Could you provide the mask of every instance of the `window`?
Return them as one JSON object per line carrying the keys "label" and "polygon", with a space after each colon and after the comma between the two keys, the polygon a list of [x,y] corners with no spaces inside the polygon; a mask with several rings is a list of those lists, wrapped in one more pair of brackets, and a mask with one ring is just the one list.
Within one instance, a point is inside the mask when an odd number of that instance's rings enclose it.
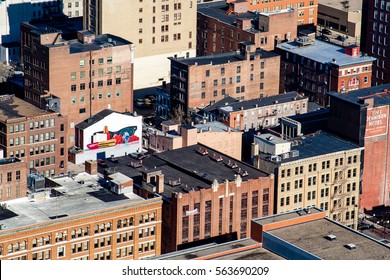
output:
{"label": "window", "polygon": [[121,78],[116,78],[116,84],[121,84]]}
{"label": "window", "polygon": [[72,72],[71,75],[71,80],[76,80],[76,72]]}
{"label": "window", "polygon": [[104,63],[104,59],[103,58],[99,58],[98,61],[99,64],[103,64]]}
{"label": "window", "polygon": [[76,85],[71,85],[71,91],[74,92],[76,91]]}
{"label": "window", "polygon": [[206,77],[209,77],[210,75],[210,70],[206,70]]}
{"label": "window", "polygon": [[121,66],[116,66],[116,73],[120,73],[121,71]]}
{"label": "window", "polygon": [[79,62],[80,67],[85,67],[85,60],[80,60],[80,64]]}

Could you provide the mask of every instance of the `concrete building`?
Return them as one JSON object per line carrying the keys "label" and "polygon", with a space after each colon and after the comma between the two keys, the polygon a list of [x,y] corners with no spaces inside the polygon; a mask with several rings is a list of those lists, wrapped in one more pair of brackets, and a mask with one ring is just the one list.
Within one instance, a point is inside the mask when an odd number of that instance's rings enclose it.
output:
{"label": "concrete building", "polygon": [[142,146],[142,116],[135,116],[128,113],[119,113],[110,109],[106,109],[79,123],[75,127],[75,146],[69,150],[69,158],[73,163],[78,164],[84,163],[87,160],[93,160],[111,158],[122,156],[132,153],[137,153],[141,152]]}
{"label": "concrete building", "polygon": [[171,121],[166,121],[162,123],[162,132],[155,129],[148,128],[146,135],[148,142],[147,147],[152,150],[158,152],[163,152],[189,146],[199,143],[207,146],[238,160],[241,160],[242,146],[242,132],[232,128],[220,122],[209,122],[192,125],[183,125],[177,124]]}
{"label": "concrete building", "polygon": [[267,12],[272,12],[281,10],[286,9],[293,8],[298,10],[298,18],[296,24],[297,26],[306,25],[310,25],[314,26],[317,25],[317,12],[318,0],[290,0],[272,1],[244,0],[246,1],[227,0],[226,2],[232,3],[247,2],[248,8],[250,11]]}
{"label": "concrete building", "polygon": [[324,210],[329,218],[356,229],[358,224],[359,198],[359,192],[361,176],[362,152],[363,148],[323,132],[294,138],[288,141],[270,134],[255,135],[252,154],[255,167],[266,172],[275,173],[275,213],[282,213],[310,206],[315,206]]}
{"label": "concrete building", "polygon": [[25,73],[24,77],[25,85],[25,100],[39,107],[50,107],[64,115],[68,116],[68,139],[70,147],[75,144],[74,135],[74,128],[76,124],[93,115],[105,109],[112,109],[120,112],[133,111],[133,55],[134,51],[132,43],[116,36],[108,34],[96,36],[92,33],[87,31],[79,31],[77,40],[63,40],[59,31],[51,28],[36,27],[27,23],[22,25],[22,34],[23,56]]}
{"label": "concrete building", "polygon": [[202,111],[205,118],[220,121],[231,127],[241,130],[255,129],[257,130],[272,127],[279,125],[279,119],[285,116],[289,116],[307,113],[308,109],[308,98],[301,95],[295,92],[292,92],[263,98],[250,100],[241,100],[233,99],[230,97],[225,98],[211,106],[207,107]]}
{"label": "concrete building", "polygon": [[163,197],[162,242],[162,252],[170,252],[216,241],[231,240],[246,238],[250,231],[250,219],[257,217],[262,217],[272,214],[274,197],[273,192],[273,175],[269,175],[244,163],[201,144],[197,144],[183,148],[140,158],[126,157],[119,158],[117,163],[107,162],[106,174],[110,174],[110,169],[122,173],[134,179],[135,190],[139,192],[142,197],[158,194]]}
{"label": "concrete building", "polygon": [[217,2],[198,5],[197,22],[198,20],[197,31],[197,52],[198,56],[209,55],[239,50],[239,43],[244,41],[251,42],[257,47],[269,51],[273,50],[277,43],[288,40],[294,40],[297,36],[297,28],[296,24],[298,16],[297,10],[291,9],[287,9],[270,12],[255,13],[248,10],[248,3],[244,1],[238,1],[231,4],[231,11],[223,0]]}
{"label": "concrete building", "polygon": [[315,101],[322,105],[327,105],[328,101],[325,93],[331,91],[343,92],[346,93],[353,90],[370,87],[371,83],[372,65],[375,60],[373,57],[364,55],[360,52],[360,48],[355,45],[342,47],[322,41],[316,40],[311,36],[307,36],[299,37],[296,41],[292,42],[283,43],[277,46],[277,51],[281,56],[281,76],[285,78],[281,80],[281,90],[291,91],[296,90],[309,96],[311,101]]}
{"label": "concrete building", "polygon": [[0,3],[0,63],[16,63],[20,62],[20,26],[22,22],[28,21],[60,12],[59,2],[56,0],[2,0]]}
{"label": "concrete building", "polygon": [[362,4],[362,0],[341,1],[339,0],[318,0],[318,25],[325,28],[338,32],[342,33],[354,38],[359,39],[361,38]]}
{"label": "concrete building", "polygon": [[374,207],[379,205],[390,206],[390,120],[389,116],[390,108],[390,85],[384,85],[355,91],[351,92],[347,95],[333,92],[329,93],[330,99],[330,106],[329,129],[345,138],[353,141],[364,147],[364,160],[361,195],[360,210],[370,210]]}
{"label": "concrete building", "polygon": [[15,157],[20,159],[27,163],[27,167],[32,171],[48,177],[56,174],[67,173],[68,164],[68,158],[67,154],[68,146],[67,134],[68,130],[67,125],[67,117],[51,110],[43,110],[33,105],[13,96],[0,96],[0,148],[4,150],[4,155],[11,158]]}
{"label": "concrete building", "polygon": [[71,18],[72,17],[82,17],[83,15],[84,0],[62,0],[62,10],[63,14],[64,14]]}
{"label": "concrete building", "polygon": [[280,57],[273,53],[257,49],[252,43],[242,43],[239,52],[232,52],[194,58],[171,58],[171,88],[170,92],[171,96],[170,100],[172,116],[174,119],[177,112],[181,112],[185,115],[190,115],[191,111],[195,112],[228,96],[246,100],[251,99],[279,94],[279,77]]}
{"label": "concrete building", "polygon": [[25,197],[27,196],[27,165],[25,161],[17,158],[0,158],[0,202],[4,202],[10,200]]}
{"label": "concrete building", "polygon": [[169,82],[170,77],[169,72],[169,61],[166,57],[194,57],[196,53],[196,1],[186,1],[168,0],[163,2],[116,0],[84,0],[84,28],[98,34],[110,33],[131,41],[135,44],[136,48],[134,66],[134,88],[139,89],[159,86],[162,81]]}
{"label": "concrete building", "polygon": [[[176,261],[177,260],[280,260],[286,259],[291,260],[375,260],[390,259],[390,248],[384,244],[377,241],[359,232],[344,226],[325,217],[325,213],[316,208],[312,207],[307,209],[303,209],[252,220],[251,238],[219,244],[212,244],[153,257],[152,259]],[[357,275],[361,273],[359,270]]]}
{"label": "concrete building", "polygon": [[390,1],[368,0],[363,0],[362,28],[362,50],[369,55],[376,58],[376,62],[373,66],[372,77],[372,85],[380,85],[390,83],[390,71],[388,66],[390,62],[388,48],[388,43],[390,39],[389,32],[389,27],[388,23],[390,18]]}
{"label": "concrete building", "polygon": [[0,210],[1,223],[0,246],[0,260],[83,260],[140,259],[161,254],[161,198],[157,197],[145,200],[132,192],[132,180],[124,175],[115,174],[106,182],[104,187],[100,185],[101,179],[96,175],[91,175],[84,172],[77,175],[74,179],[64,176],[47,180],[48,187],[44,191],[32,194],[27,198],[14,200],[7,203],[7,207]]}

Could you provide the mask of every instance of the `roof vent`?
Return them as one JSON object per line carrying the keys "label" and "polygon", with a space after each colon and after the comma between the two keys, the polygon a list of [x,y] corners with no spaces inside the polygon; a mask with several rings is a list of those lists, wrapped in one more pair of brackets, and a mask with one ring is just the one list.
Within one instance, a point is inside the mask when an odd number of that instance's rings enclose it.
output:
{"label": "roof vent", "polygon": [[344,246],[346,247],[346,248],[350,250],[355,250],[356,249],[356,245],[351,243],[348,244]]}
{"label": "roof vent", "polygon": [[330,234],[326,236],[325,235],[325,239],[330,240],[328,241],[332,241],[336,240],[336,236],[331,234]]}

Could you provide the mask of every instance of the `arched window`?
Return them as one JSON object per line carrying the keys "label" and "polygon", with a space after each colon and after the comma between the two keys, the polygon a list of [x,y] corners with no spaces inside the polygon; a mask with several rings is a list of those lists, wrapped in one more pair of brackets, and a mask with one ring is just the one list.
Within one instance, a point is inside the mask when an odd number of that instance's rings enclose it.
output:
{"label": "arched window", "polygon": [[74,238],[76,238],[76,231],[74,230],[72,230],[71,235],[72,240]]}
{"label": "arched window", "polygon": [[143,223],[144,222],[144,218],[142,214],[139,218],[139,223]]}
{"label": "arched window", "polygon": [[26,241],[22,241],[20,244],[20,250],[26,250]]}
{"label": "arched window", "polygon": [[129,226],[133,226],[134,222],[134,218],[132,216],[129,221]]}
{"label": "arched window", "polygon": [[8,247],[8,253],[12,253],[13,252],[13,248],[12,244],[9,244]]}
{"label": "arched window", "polygon": [[118,220],[117,223],[117,228],[121,228],[122,226],[122,220]]}
{"label": "arched window", "polygon": [[37,239],[34,238],[32,241],[32,247],[37,247]]}
{"label": "arched window", "polygon": [[147,213],[145,216],[145,222],[149,222],[149,215]]}
{"label": "arched window", "polygon": [[50,236],[46,236],[45,241],[45,245],[46,245],[50,244],[51,238]]}
{"label": "arched window", "polygon": [[128,220],[125,218],[123,221],[123,227],[127,227],[128,225]]}
{"label": "arched window", "polygon": [[150,216],[151,221],[155,221],[155,213],[153,212]]}
{"label": "arched window", "polygon": [[41,237],[39,238],[37,244],[38,242],[38,246],[43,246],[43,241],[44,241],[43,237]]}
{"label": "arched window", "polygon": [[16,252],[20,250],[20,245],[18,242],[14,244],[14,252]]}

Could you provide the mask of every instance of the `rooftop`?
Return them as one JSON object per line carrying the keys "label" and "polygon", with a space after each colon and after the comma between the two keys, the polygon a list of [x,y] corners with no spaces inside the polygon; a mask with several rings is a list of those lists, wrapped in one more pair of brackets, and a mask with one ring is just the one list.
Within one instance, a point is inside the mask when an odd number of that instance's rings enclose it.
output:
{"label": "rooftop", "polygon": [[343,93],[332,92],[328,93],[330,96],[334,97],[362,106],[366,106],[362,100],[370,98],[374,98],[374,107],[377,107],[386,105],[390,105],[390,84],[385,84],[387,85],[376,86],[368,88],[360,89]]}
{"label": "rooftop", "polygon": [[46,111],[39,108],[23,100],[12,95],[4,95],[0,97],[0,121],[6,122],[6,121],[11,119],[26,118],[34,117],[42,115],[52,114],[53,112]]}
{"label": "rooftop", "polygon": [[114,110],[109,109],[105,109],[101,111],[92,116],[93,117],[88,118],[81,122],[76,125],[76,128],[83,130],[97,123],[102,120],[106,117],[113,113],[121,114],[126,115],[133,115],[130,113],[121,113]]}
{"label": "rooftop", "polygon": [[304,57],[322,64],[332,64],[338,66],[345,66],[352,65],[360,63],[369,62],[375,61],[375,58],[368,56],[360,55],[356,56],[352,56],[345,53],[344,47],[319,40],[314,40],[315,43],[301,47],[299,43],[292,41],[279,44],[276,48],[291,53]]}
{"label": "rooftop", "polygon": [[0,166],[10,164],[17,163],[21,162],[21,160],[17,158],[4,158],[0,159]]}
{"label": "rooftop", "polygon": [[[191,66],[192,65],[210,65],[208,64],[216,65],[220,65],[224,64],[237,62],[246,60],[246,57],[239,52],[229,52],[218,54],[203,56],[196,57],[192,58],[170,58],[171,60],[176,61],[185,65]],[[265,51],[258,48],[255,53],[251,53],[251,60],[253,60],[255,55],[260,55],[260,59],[265,59],[273,57],[280,56],[272,52]]]}
{"label": "rooftop", "polygon": [[[383,244],[357,231],[351,229],[326,218],[321,219],[299,224],[268,231],[271,234],[320,258],[326,260],[390,260],[390,247]],[[325,238],[327,235],[333,235],[337,238],[331,241]],[[354,250],[351,250],[346,247],[347,244],[353,244],[356,246]]]}
{"label": "rooftop", "polygon": [[230,130],[230,131],[235,132],[242,132],[234,128],[232,128],[220,122],[216,121],[211,121],[213,122],[207,122],[203,124],[204,123],[195,124],[194,127],[198,129],[198,132],[202,131],[203,132],[207,132],[209,128],[210,128],[212,132],[226,132]]}
{"label": "rooftop", "polygon": [[220,244],[215,244],[215,243],[170,253],[155,257],[152,259],[165,260],[184,260],[199,259],[226,260],[282,260],[283,258],[260,246],[252,246],[258,244],[255,240],[248,238],[239,240]]}
{"label": "rooftop", "polygon": [[[107,161],[108,168],[116,172],[120,172],[132,178],[135,185],[142,185],[142,172],[162,171],[164,175],[164,184],[165,184],[163,196],[170,198],[173,193],[187,193],[193,190],[198,191],[204,189],[210,188],[215,179],[220,185],[227,180],[234,181],[239,173],[247,172],[247,176],[241,176],[243,181],[269,176],[268,174],[256,169],[249,165],[239,161],[210,148],[200,144],[173,150],[146,157],[142,159],[142,166],[135,168],[130,167],[132,162],[135,163],[140,161],[131,156],[119,157],[118,163],[114,163]],[[200,151],[208,150],[208,155],[201,155]],[[235,163],[238,166],[234,169],[227,165]],[[223,161],[216,161],[221,158]]]}
{"label": "rooftop", "polygon": [[[0,210],[0,223],[8,230],[50,221],[54,222],[59,219],[72,219],[72,216],[96,212],[105,210],[110,211],[110,208],[130,206],[138,202],[148,202],[133,193],[118,195],[101,186],[107,182],[101,179],[96,175],[90,175],[84,172],[75,176],[74,179],[66,176],[51,179],[60,186],[36,194],[35,198],[31,199],[26,198],[8,201],[6,210]],[[0,231],[0,237],[1,235],[3,231]]]}
{"label": "rooftop", "polygon": [[[248,19],[255,20],[257,16],[254,12],[248,12],[237,14],[232,13],[227,15],[228,6],[225,1],[216,1],[218,2],[203,3],[197,5],[197,12],[209,17],[214,18],[224,23],[231,25],[236,25],[237,19]],[[252,26],[252,28],[246,31],[253,33],[257,33],[261,32]]]}
{"label": "rooftop", "polygon": [[276,162],[277,164],[281,165],[281,164],[314,157],[341,152],[346,150],[359,149],[364,149],[353,143],[335,136],[329,133],[322,131],[318,131],[318,132],[311,134],[306,135],[292,140],[292,144],[291,151],[299,151],[295,156],[286,158],[280,158],[280,161]]}
{"label": "rooftop", "polygon": [[67,41],[67,43],[70,47],[70,53],[76,53],[92,51],[99,50],[105,48],[109,48],[119,46],[128,45],[132,44],[131,42],[124,39],[120,37],[112,35],[113,34],[104,34],[100,35],[97,35],[95,39],[90,43],[83,43],[79,41],[76,39]]}
{"label": "rooftop", "polygon": [[352,0],[348,1],[336,0],[319,0],[318,3],[319,5],[330,6],[335,9],[337,9],[346,11],[350,12],[361,11],[362,9],[362,0]]}
{"label": "rooftop", "polygon": [[225,112],[235,112],[244,110],[253,109],[259,107],[261,107],[292,102],[296,100],[304,100],[304,99],[308,100],[308,97],[303,96],[295,92],[289,92],[291,93],[280,94],[272,96],[256,99],[242,101],[235,99],[230,98],[232,97],[227,97],[221,100],[218,104],[218,109]]}

